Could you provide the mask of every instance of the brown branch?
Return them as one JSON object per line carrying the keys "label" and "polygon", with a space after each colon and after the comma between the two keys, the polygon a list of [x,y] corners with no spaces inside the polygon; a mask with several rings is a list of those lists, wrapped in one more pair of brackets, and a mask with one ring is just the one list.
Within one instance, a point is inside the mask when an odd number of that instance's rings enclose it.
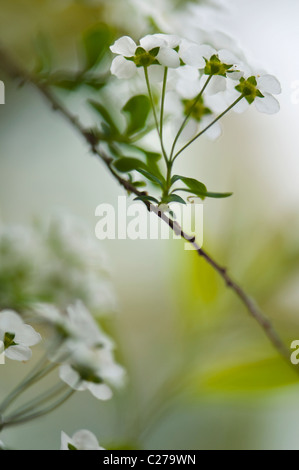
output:
{"label": "brown branch", "polygon": [[[11,78],[20,80],[20,84],[28,83],[35,87],[39,91],[54,110],[59,112],[77,131],[85,140],[88,144],[93,154],[97,155],[105,165],[112,175],[127,192],[135,194],[137,196],[143,196],[147,193],[140,191],[129,181],[119,176],[111,164],[113,160],[100,148],[98,138],[93,134],[92,130],[85,128],[77,117],[70,113],[52,93],[48,86],[41,82],[37,79],[30,75],[15,63],[0,46],[0,66]],[[234,291],[248,311],[251,316],[260,326],[274,347],[279,353],[296,372],[299,373],[299,369],[291,364],[290,357],[290,351],[281,339],[270,321],[259,308],[251,297],[246,294],[242,287],[231,278],[226,269],[220,265],[204,250],[197,243],[195,237],[191,237],[183,231],[179,224],[170,218],[156,206],[150,204],[145,200],[145,204],[148,210],[153,212],[165,222],[174,232],[192,245],[200,257],[204,258],[209,265],[219,274],[227,286]]]}

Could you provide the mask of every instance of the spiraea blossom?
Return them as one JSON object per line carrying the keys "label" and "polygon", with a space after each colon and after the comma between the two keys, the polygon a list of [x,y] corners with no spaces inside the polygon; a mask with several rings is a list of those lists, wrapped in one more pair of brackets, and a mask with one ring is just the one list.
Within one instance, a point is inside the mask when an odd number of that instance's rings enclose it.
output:
{"label": "spiraea blossom", "polygon": [[281,86],[277,78],[270,74],[260,73],[254,74],[247,72],[240,80],[238,84],[231,88],[227,95],[227,101],[236,99],[240,94],[244,96],[244,99],[236,106],[235,111],[238,112],[243,112],[254,102],[256,109],[260,112],[268,114],[274,114],[278,112],[280,108],[278,100],[273,95],[281,94]]}
{"label": "spiraea blossom", "polygon": [[23,226],[5,225],[0,223],[0,251],[1,261],[0,266],[1,288],[0,309],[8,306],[14,310],[20,313],[31,309],[30,303],[45,301],[55,304],[59,308],[65,308],[79,298],[83,301],[86,306],[98,315],[106,315],[119,310],[109,271],[109,263],[104,250],[83,221],[67,213],[59,212],[48,218],[40,218],[33,224]]}
{"label": "spiraea blossom", "polygon": [[60,450],[106,450],[100,446],[96,437],[92,432],[88,430],[83,429],[75,432],[71,438],[65,432],[61,431],[61,445]]}
{"label": "spiraea blossom", "polygon": [[[247,109],[248,105],[254,102],[259,111],[271,114],[279,111],[279,102],[272,96],[281,92],[280,85],[276,78],[267,74],[254,74],[249,72],[249,66],[232,52],[226,49],[216,49],[207,44],[199,44],[173,35],[156,34],[146,36],[140,40],[140,46],[136,44],[132,39],[126,36],[117,40],[111,48],[112,52],[119,55],[112,61],[111,72],[119,78],[131,78],[139,67],[147,67],[158,64],[163,69],[169,69],[166,90],[176,92],[180,101],[179,110],[174,115],[179,115],[183,106],[184,113],[190,104],[182,100],[194,100],[199,94],[203,95],[197,104],[198,110],[192,108],[193,118],[197,115],[196,121],[201,123],[202,127],[211,120],[214,111],[220,114],[225,111],[225,107],[233,105],[236,111],[242,111]],[[203,101],[206,96],[217,97],[209,102],[210,113],[204,110]],[[215,136],[219,135],[219,125],[215,124],[216,130],[209,132]],[[199,114],[204,111],[200,119]]]}
{"label": "spiraea blossom", "polygon": [[115,363],[112,351],[104,347],[90,348],[82,344],[78,344],[76,350],[73,350],[70,359],[59,368],[59,377],[72,388],[78,391],[84,391],[89,390],[96,399],[103,400],[109,400],[112,396],[112,391],[110,386],[119,387],[123,386],[125,377],[125,371],[121,366]]}
{"label": "spiraea blossom", "polygon": [[[171,116],[170,118],[173,130],[175,134],[179,131],[181,125],[184,119],[189,118],[185,125],[180,137],[185,141],[186,141],[194,137],[199,132],[209,126],[209,124],[215,120],[216,116],[209,96],[204,98],[193,93],[192,98],[188,92],[188,99],[178,93],[171,91],[166,95],[165,104],[165,112]],[[221,134],[221,125],[217,122],[207,130],[206,135],[209,139],[214,140],[218,138]]]}
{"label": "spiraea blossom", "polygon": [[15,312],[11,310],[4,310],[0,312],[0,341],[2,342],[5,356],[10,359],[20,361],[27,361],[31,358],[32,354],[30,347],[38,344],[41,340],[40,334],[36,332],[32,326],[25,324],[22,318]]}
{"label": "spiraea blossom", "polygon": [[181,39],[176,36],[170,35],[157,34],[153,35],[148,35],[140,39],[138,46],[133,39],[128,36],[125,36],[117,40],[110,48],[113,53],[117,54],[112,63],[111,68],[111,73],[122,79],[127,79],[133,77],[139,67],[149,67],[152,65],[161,65],[166,67],[175,68],[180,67],[180,59],[176,49],[179,45]]}
{"label": "spiraea blossom", "polygon": [[112,392],[111,387],[119,387],[123,385],[125,378],[125,372],[123,368],[115,362],[113,355],[114,343],[106,333],[104,333],[99,324],[80,300],[73,305],[67,307],[65,311],[61,312],[53,305],[41,304],[35,305],[35,314],[53,328],[59,343],[60,347],[51,354],[50,359],[55,362],[61,364],[59,371],[60,378],[72,388],[78,391],[88,390],[97,398],[103,400],[109,400],[112,396]]}

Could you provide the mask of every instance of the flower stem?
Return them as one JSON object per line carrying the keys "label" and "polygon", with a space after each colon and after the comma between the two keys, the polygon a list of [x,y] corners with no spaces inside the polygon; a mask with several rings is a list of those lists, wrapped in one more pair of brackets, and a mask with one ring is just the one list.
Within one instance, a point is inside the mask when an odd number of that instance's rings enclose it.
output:
{"label": "flower stem", "polygon": [[160,118],[160,135],[162,142],[163,140],[162,136],[163,134],[163,125],[164,111],[165,97],[167,81],[168,69],[169,68],[165,67],[164,72],[163,82],[162,91],[161,101]]}
{"label": "flower stem", "polygon": [[37,409],[37,407],[50,400],[64,391],[68,388],[66,384],[60,382],[45,392],[41,394],[34,399],[31,400],[20,407],[12,414],[6,419],[10,421],[28,414],[31,410]]}
{"label": "flower stem", "polygon": [[[149,96],[150,101],[154,117],[155,123],[159,138],[160,141],[161,149],[164,159],[167,165],[168,159],[167,154],[166,154],[163,143],[162,139],[162,135],[161,135],[159,123],[157,115],[153,98],[148,74],[148,70],[147,67],[144,67],[144,71],[145,79]],[[166,80],[163,81],[165,81],[165,88],[166,86]],[[164,75],[164,79],[165,79],[165,73]],[[164,82],[163,84],[163,89],[164,87]],[[164,105],[163,103],[163,107],[164,109]]]}
{"label": "flower stem", "polygon": [[171,151],[170,156],[170,161],[172,158],[174,153],[175,147],[179,138],[189,119],[193,110],[200,99],[201,98],[213,75],[209,75],[203,87],[195,99],[195,100],[189,111],[182,124],[174,140]]}
{"label": "flower stem", "polygon": [[236,105],[244,98],[244,95],[240,95],[231,105],[214,120],[205,128],[200,132],[185,145],[176,153],[172,160],[173,161],[190,145],[198,138],[217,122],[225,115]]}
{"label": "flower stem", "polygon": [[71,397],[76,391],[77,390],[72,389],[68,390],[66,394],[60,399],[53,404],[45,408],[44,409],[28,415],[24,415],[20,418],[18,419],[5,421],[2,423],[2,427],[1,429],[8,427],[15,426],[35,419],[45,415],[53,411],[59,407]]}

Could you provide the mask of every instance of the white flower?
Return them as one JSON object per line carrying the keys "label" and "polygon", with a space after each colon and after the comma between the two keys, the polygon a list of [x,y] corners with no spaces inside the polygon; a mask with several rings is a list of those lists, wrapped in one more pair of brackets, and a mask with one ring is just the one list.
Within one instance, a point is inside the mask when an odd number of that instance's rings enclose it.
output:
{"label": "white flower", "polygon": [[241,92],[244,96],[244,97],[233,110],[238,113],[243,112],[248,108],[250,104],[254,102],[256,109],[260,112],[268,114],[275,114],[281,109],[278,100],[272,95],[281,94],[281,86],[277,78],[272,75],[266,74],[259,74],[254,75],[248,71],[245,76],[241,78],[236,88],[235,84],[231,86],[231,90],[229,90],[226,97],[227,103],[231,103],[239,97]]}
{"label": "white flower", "polygon": [[[181,97],[176,93],[171,91],[166,95],[165,104],[165,111],[171,115],[171,120],[174,132],[176,134],[180,128],[184,120],[191,110],[190,116],[181,134],[181,138],[185,141],[192,139],[197,134],[210,125],[216,117],[209,102],[210,101],[209,97],[201,98],[195,104],[196,95],[189,99]],[[219,122],[215,122],[205,133],[206,137],[212,140],[217,139],[221,134],[221,127]]]}
{"label": "white flower", "polygon": [[53,305],[42,303],[33,304],[34,311],[38,318],[44,321],[55,329],[58,335],[62,335],[65,341],[70,341],[76,345],[78,343],[82,343],[87,346],[98,348],[96,347],[112,350],[114,346],[113,342],[102,330],[99,324],[94,318],[82,302],[78,300],[75,304],[68,306],[65,311],[62,312]]}
{"label": "white flower", "polygon": [[82,391],[89,390],[97,399],[104,400],[109,400],[112,396],[110,385],[118,387],[124,385],[125,372],[122,367],[115,363],[111,350],[103,348],[92,349],[80,344],[72,352],[72,356],[67,363],[60,366],[59,373],[60,378],[72,388],[78,391]]}
{"label": "white flower", "polygon": [[32,326],[25,324],[21,317],[15,312],[11,310],[4,310],[0,312],[0,340],[4,345],[4,352],[5,356],[13,360],[22,361],[26,361],[31,358],[32,354],[30,347],[38,344],[41,340],[40,334],[35,331]]}
{"label": "white flower", "polygon": [[[93,377],[88,380],[82,380],[82,374],[77,372],[74,367],[68,364],[65,364],[60,367],[59,371],[59,375],[60,379],[72,388],[77,391],[85,391],[89,390],[94,397],[100,400],[106,401],[112,398],[112,392],[109,386],[101,382],[101,378],[96,375],[93,370]],[[83,371],[86,372],[87,368],[85,365]]]}
{"label": "white flower", "polygon": [[61,431],[61,446],[60,450],[106,450],[100,446],[96,437],[91,431],[83,429],[78,431],[70,438],[65,432]]}
{"label": "white flower", "polygon": [[280,109],[280,105],[277,99],[272,94],[281,94],[281,86],[277,78],[272,75],[266,74],[263,75],[259,75],[255,78],[257,78],[257,87],[264,96],[263,98],[257,96],[255,100],[255,105],[258,111],[269,114],[277,113]]}
{"label": "white flower", "polygon": [[128,36],[124,36],[118,39],[110,48],[113,53],[118,54],[111,63],[111,73],[122,79],[127,79],[132,77],[136,72],[138,67],[147,67],[158,64],[166,67],[175,68],[180,66],[180,59],[176,49],[180,42],[180,38],[173,35],[156,34],[152,35],[148,35],[140,39],[138,46],[133,39]]}

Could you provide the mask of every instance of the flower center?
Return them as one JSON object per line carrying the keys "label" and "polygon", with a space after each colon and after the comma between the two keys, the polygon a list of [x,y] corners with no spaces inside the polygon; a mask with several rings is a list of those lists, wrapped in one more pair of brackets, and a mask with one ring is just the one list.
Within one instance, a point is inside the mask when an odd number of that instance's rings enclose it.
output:
{"label": "flower center", "polygon": [[159,63],[156,58],[156,57],[159,52],[160,48],[158,47],[154,48],[149,51],[144,50],[142,47],[138,47],[135,52],[135,56],[131,57],[126,57],[127,60],[130,60],[134,62],[137,67],[147,67],[154,64],[159,64]]}
{"label": "flower center", "polygon": [[262,98],[265,96],[258,90],[257,85],[256,77],[252,76],[247,79],[247,80],[242,77],[240,80],[239,85],[238,85],[234,88],[241,93],[245,98],[248,102],[250,104],[254,101],[256,97],[260,97]]}
{"label": "flower center", "polygon": [[79,375],[82,381],[90,382],[92,383],[99,384],[103,382],[101,378],[97,375],[96,375],[94,371],[91,367],[80,365],[75,365],[77,366],[72,366],[72,367]]}
{"label": "flower center", "polygon": [[184,115],[189,116],[198,122],[200,122],[203,116],[206,115],[212,114],[211,110],[207,107],[204,104],[203,98],[202,97],[199,99],[183,100],[184,111]]}
{"label": "flower center", "polygon": [[226,72],[233,67],[233,64],[229,65],[222,62],[220,60],[217,55],[214,54],[210,59],[211,60],[204,59],[206,63],[205,70],[204,68],[204,73],[207,75],[215,75],[226,76]]}
{"label": "flower center", "polygon": [[17,345],[18,344],[14,342],[15,335],[14,333],[6,332],[4,336],[3,345],[4,343],[4,350],[8,349],[9,347]]}

